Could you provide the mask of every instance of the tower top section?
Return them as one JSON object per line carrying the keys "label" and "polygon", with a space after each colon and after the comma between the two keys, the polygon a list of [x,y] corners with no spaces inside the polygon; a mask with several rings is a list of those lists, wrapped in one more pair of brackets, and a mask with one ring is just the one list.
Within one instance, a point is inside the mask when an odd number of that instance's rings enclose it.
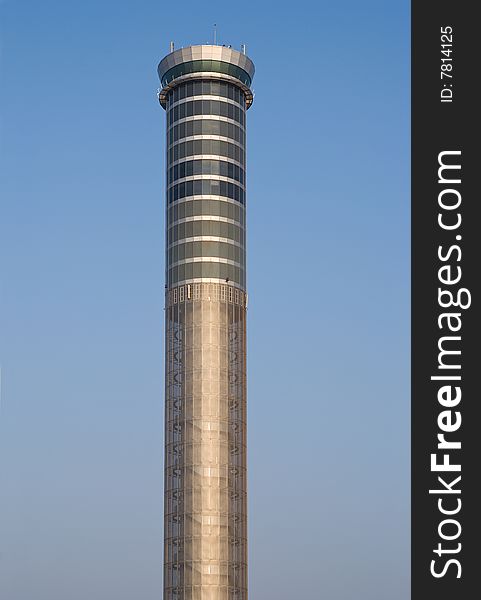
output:
{"label": "tower top section", "polygon": [[159,102],[165,108],[166,99],[168,92],[179,84],[189,79],[222,79],[238,85],[244,92],[246,96],[246,104],[247,108],[252,104],[253,95],[250,89],[255,70],[253,62],[247,55],[228,46],[212,45],[195,45],[172,51],[163,58],[158,66],[158,73],[161,84],[161,88],[159,92]]}

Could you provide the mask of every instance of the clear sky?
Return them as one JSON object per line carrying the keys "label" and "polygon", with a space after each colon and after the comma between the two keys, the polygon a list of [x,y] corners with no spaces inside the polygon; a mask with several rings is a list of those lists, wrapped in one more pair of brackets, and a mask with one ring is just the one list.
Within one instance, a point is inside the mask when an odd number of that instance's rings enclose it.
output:
{"label": "clear sky", "polygon": [[158,106],[156,66],[174,39],[176,47],[212,41],[212,23],[218,24],[218,41],[238,48],[243,42],[256,65],[255,101],[248,113],[249,462],[250,600],[407,600],[409,596],[409,7],[408,1],[170,2],[147,0],[4,0],[0,2],[1,32],[1,222],[0,227],[2,388],[0,422],[0,596],[6,600],[160,600],[162,573],[164,134],[164,111]]}

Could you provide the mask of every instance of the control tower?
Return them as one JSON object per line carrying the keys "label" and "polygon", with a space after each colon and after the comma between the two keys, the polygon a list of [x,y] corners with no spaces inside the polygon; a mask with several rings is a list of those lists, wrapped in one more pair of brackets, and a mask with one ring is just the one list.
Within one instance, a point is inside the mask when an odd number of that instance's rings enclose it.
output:
{"label": "control tower", "polygon": [[160,82],[159,101],[167,116],[166,163],[166,262],[165,337],[166,343],[164,554],[164,600],[247,600],[247,500],[246,443],[246,112],[253,102],[251,86],[255,66],[244,52],[220,45],[197,45],[175,50],[171,44],[171,51],[157,66]]}

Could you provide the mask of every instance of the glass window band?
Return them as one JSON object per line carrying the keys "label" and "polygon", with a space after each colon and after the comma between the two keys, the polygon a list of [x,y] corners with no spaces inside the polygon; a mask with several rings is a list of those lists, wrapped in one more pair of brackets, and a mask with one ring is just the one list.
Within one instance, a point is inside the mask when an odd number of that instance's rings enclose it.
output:
{"label": "glass window band", "polygon": [[190,241],[178,244],[168,249],[167,256],[167,264],[170,265],[189,258],[202,257],[216,257],[230,260],[240,264],[241,266],[245,266],[245,250],[239,246],[234,244],[221,241],[210,241]]}
{"label": "glass window band", "polygon": [[196,115],[211,115],[225,117],[233,120],[245,127],[245,110],[229,102],[218,100],[211,100],[199,99],[180,103],[167,111],[167,127],[170,127],[175,121]]}
{"label": "glass window band", "polygon": [[245,204],[245,191],[240,187],[233,183],[221,180],[196,179],[183,182],[173,185],[167,192],[167,202],[169,204],[182,198],[200,195],[204,196],[208,195],[223,196],[244,204]]}
{"label": "glass window band", "polygon": [[190,160],[179,163],[169,168],[168,173],[168,186],[178,179],[198,175],[216,175],[230,178],[238,181],[245,186],[245,172],[241,167],[233,163],[226,161],[210,159],[197,159],[195,160]]}
{"label": "glass window band", "polygon": [[175,224],[168,229],[167,234],[167,245],[168,247],[175,243],[187,238],[191,238],[201,236],[213,236],[227,239],[231,239],[235,242],[242,244],[245,248],[245,230],[241,226],[234,224],[221,221],[209,220],[196,220],[192,221],[188,221]]}
{"label": "glass window band", "polygon": [[185,62],[175,66],[166,72],[161,79],[162,86],[166,85],[175,79],[184,75],[199,72],[215,72],[233,76],[247,86],[250,87],[251,83],[251,79],[247,73],[237,65],[217,60],[204,59]]}
{"label": "glass window band", "polygon": [[204,96],[209,95],[226,98],[238,103],[244,109],[246,104],[243,91],[237,86],[227,82],[218,80],[209,80],[203,79],[201,80],[193,80],[180,84],[170,91],[167,98],[167,103],[170,107],[175,103],[194,96]]}
{"label": "glass window band", "polygon": [[198,135],[214,135],[229,138],[245,146],[245,131],[238,126],[230,122],[218,120],[206,119],[202,118],[183,122],[176,125],[168,131],[167,138],[167,145],[169,146],[183,138]]}
{"label": "glass window band", "polygon": [[218,217],[232,221],[241,226],[245,226],[245,210],[243,206],[235,202],[230,202],[225,200],[197,198],[177,202],[168,207],[167,214],[167,220],[168,226],[179,220],[198,217],[211,216]]}
{"label": "glass window band", "polygon": [[202,262],[187,263],[170,268],[167,272],[168,287],[171,287],[177,283],[188,279],[209,278],[214,278],[221,279],[225,281],[227,280],[232,283],[236,283],[243,288],[245,288],[246,279],[245,274],[245,269],[230,264],[204,261]]}
{"label": "glass window band", "polygon": [[168,160],[170,164],[184,158],[199,155],[209,155],[220,156],[232,159],[244,166],[245,164],[245,151],[238,145],[223,140],[201,139],[181,142],[172,147],[168,151]]}

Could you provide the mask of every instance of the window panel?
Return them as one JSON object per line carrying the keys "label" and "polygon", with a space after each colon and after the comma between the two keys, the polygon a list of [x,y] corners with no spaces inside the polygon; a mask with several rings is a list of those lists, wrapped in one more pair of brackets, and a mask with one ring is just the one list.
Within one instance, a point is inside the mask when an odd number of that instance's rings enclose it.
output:
{"label": "window panel", "polygon": [[[233,76],[247,86],[250,86],[251,80],[247,72],[237,65],[215,60],[204,59],[190,61],[177,65],[168,70],[163,76],[161,81],[163,86],[169,83],[175,79],[185,74],[209,71],[213,71]],[[238,87],[226,82],[221,82],[222,89],[228,94],[237,94],[236,90],[242,93]],[[179,88],[184,88],[191,89],[191,95],[195,89],[192,81],[186,83],[180,84]],[[207,83],[214,83],[209,81]]]}
{"label": "window panel", "polygon": [[168,145],[185,137],[196,135],[216,135],[224,137],[228,137],[242,144],[244,143],[245,136],[243,131],[236,125],[224,121],[214,120],[203,119],[180,123],[169,130],[168,137]]}
{"label": "window panel", "polygon": [[228,223],[211,220],[203,220],[184,223],[185,227],[181,231],[179,226],[174,225],[168,234],[168,245],[178,241],[195,236],[213,236],[223,238],[230,239],[234,242],[240,243],[245,240],[245,232],[240,226]]}
{"label": "window panel", "polygon": [[245,122],[245,113],[244,109],[229,102],[217,100],[188,100],[168,110],[168,126],[180,119],[194,115],[213,115],[227,117],[236,121],[243,125]]}
{"label": "window panel", "polygon": [[[201,180],[191,180],[173,185],[167,192],[167,198],[169,204],[182,198],[197,195],[218,195],[227,197],[244,205],[245,199],[245,193],[243,189],[232,183],[224,181],[203,179]],[[234,216],[229,218],[236,218]]]}

